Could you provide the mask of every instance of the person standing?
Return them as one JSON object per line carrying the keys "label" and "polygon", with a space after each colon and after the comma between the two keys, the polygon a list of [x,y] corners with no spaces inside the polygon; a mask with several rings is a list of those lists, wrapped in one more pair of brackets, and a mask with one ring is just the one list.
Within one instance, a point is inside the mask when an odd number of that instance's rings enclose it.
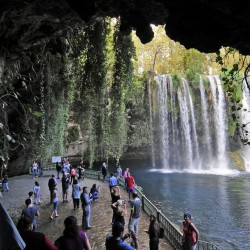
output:
{"label": "person standing", "polygon": [[21,216],[21,218],[25,216],[28,217],[32,218],[33,230],[34,232],[37,228],[36,217],[39,216],[40,216],[40,214],[38,210],[32,203],[31,198],[30,200],[29,198],[25,200],[26,209],[25,207],[23,210]]}
{"label": "person standing", "polygon": [[41,203],[40,197],[41,199],[41,195],[40,190],[41,192],[40,186],[38,182],[39,181],[35,181],[35,186],[33,187],[34,197],[34,204],[40,203],[39,204]]}
{"label": "person standing", "polygon": [[34,201],[34,191],[29,191],[28,193],[28,197],[31,201],[32,206],[34,204],[33,199]]}
{"label": "person standing", "polygon": [[91,229],[90,222],[91,209],[90,204],[92,199],[90,199],[88,194],[87,187],[83,187],[83,190],[80,197],[82,204],[83,213],[82,220],[82,227],[86,229]]}
{"label": "person standing", "polygon": [[75,181],[76,175],[76,171],[74,167],[72,166],[71,170],[70,171],[70,184],[73,183],[74,179]]}
{"label": "person standing", "polygon": [[122,175],[122,169],[120,165],[118,165],[117,172],[117,179],[119,179]]}
{"label": "person standing", "polygon": [[129,200],[130,202],[131,194],[132,194],[134,193],[135,183],[134,177],[130,175],[130,172],[128,172],[126,180],[127,186],[127,191],[129,196]]}
{"label": "person standing", "polygon": [[53,193],[52,199],[53,197],[53,206],[52,213],[50,217],[51,220],[53,220],[53,217],[55,213],[55,217],[58,217],[59,216],[57,210],[58,210],[58,206],[59,198],[58,200],[59,195],[58,194],[57,187],[55,184],[54,188]]}
{"label": "person standing", "polygon": [[32,165],[32,171],[33,179],[38,177],[38,164],[34,161]]}
{"label": "person standing", "polygon": [[129,168],[126,168],[125,172],[124,170],[124,176],[123,174],[124,180],[125,184],[124,182],[125,186],[125,190],[127,190],[127,179],[129,171]]}
{"label": "person standing", "polygon": [[5,189],[8,193],[9,189],[8,180],[8,175],[5,175],[3,179],[2,178],[2,182],[3,188],[2,186],[2,191],[5,191]]}
{"label": "person standing", "polygon": [[63,195],[62,193],[63,200],[63,204],[64,202],[66,203],[70,202],[68,200],[69,184],[69,174],[64,172],[63,174],[62,181],[62,189]]}
{"label": "person standing", "polygon": [[57,179],[60,179],[60,173],[62,170],[62,168],[60,164],[58,163],[60,162],[56,162],[56,167],[57,175]]}
{"label": "person standing", "polygon": [[72,196],[73,200],[74,210],[77,208],[79,208],[80,201],[81,189],[77,179],[76,178],[73,182],[72,189]]}
{"label": "person standing", "polygon": [[[122,237],[124,233],[124,228],[122,224],[118,222],[114,224],[112,228],[112,235],[109,234],[107,235],[105,244],[106,246],[106,250],[112,250],[116,249],[123,250],[139,250],[140,248],[138,239],[133,231],[132,230],[131,234],[126,234],[124,235],[126,236]],[[130,244],[129,244],[123,241],[129,238],[130,236],[135,244],[135,248],[131,247]]]}
{"label": "person standing", "polygon": [[43,174],[44,164],[42,160],[39,162],[39,176],[42,176]]}
{"label": "person standing", "polygon": [[133,200],[131,202],[131,211],[129,221],[129,225],[128,225],[130,233],[131,232],[135,232],[136,236],[137,237],[138,237],[138,233],[140,217],[141,203],[141,201],[138,196],[137,192],[134,192],[133,195]]}
{"label": "person standing", "polygon": [[22,238],[26,245],[25,249],[30,250],[30,249],[35,250],[58,250],[56,246],[49,240],[47,236],[40,232],[34,232],[33,229],[32,219],[30,217],[24,216],[19,220],[17,224],[17,228]]}
{"label": "person standing", "polygon": [[117,178],[113,175],[115,174],[111,173],[110,176],[109,182],[110,194],[111,192],[112,187],[117,186],[118,182],[117,184]]}
{"label": "person standing", "polygon": [[127,210],[125,201],[121,199],[119,199],[119,200],[111,205],[112,209],[114,210],[114,214],[113,223],[114,225],[116,222],[120,222],[125,228],[125,220],[124,216],[127,214]]}
{"label": "person standing", "polygon": [[195,226],[192,222],[190,213],[186,212],[185,214],[184,212],[183,230],[183,250],[196,250],[197,245],[199,238],[199,232]]}
{"label": "person standing", "polygon": [[78,173],[78,180],[80,181],[82,178],[84,181],[85,168],[85,166],[82,160],[78,165],[77,167]]}
{"label": "person standing", "polygon": [[53,196],[54,188],[57,184],[57,182],[54,175],[52,175],[48,182],[48,185],[50,193],[50,203],[54,202],[53,201]]}
{"label": "person standing", "polygon": [[159,250],[159,240],[160,228],[159,223],[158,223],[155,215],[151,214],[150,217],[150,222],[148,230],[145,230],[146,234],[147,232],[149,236],[149,242],[150,250]]}
{"label": "person standing", "polygon": [[69,216],[64,220],[64,224],[65,228],[63,232],[63,236],[59,237],[55,242],[55,244],[58,248],[58,250],[83,250],[83,249],[87,250],[91,250],[91,248],[87,234],[82,230],[80,230],[77,224],[77,218],[74,216]]}
{"label": "person standing", "polygon": [[106,182],[107,171],[107,167],[106,162],[103,162],[101,170],[102,172],[103,178],[103,182]]}
{"label": "person standing", "polygon": [[116,202],[120,199],[121,199],[120,189],[119,186],[116,186],[111,189],[111,207],[113,211],[113,214],[111,224],[114,224],[115,216],[115,210],[113,206],[112,205],[112,204]]}

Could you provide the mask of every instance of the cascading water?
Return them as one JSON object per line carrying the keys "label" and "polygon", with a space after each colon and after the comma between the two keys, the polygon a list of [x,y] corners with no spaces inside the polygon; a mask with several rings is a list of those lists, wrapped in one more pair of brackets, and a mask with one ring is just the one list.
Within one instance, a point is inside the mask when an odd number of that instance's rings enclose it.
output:
{"label": "cascading water", "polygon": [[[247,86],[245,80],[243,82],[243,93],[242,106],[243,104],[241,115],[241,123],[245,125],[245,129],[248,131],[249,131],[247,138],[250,141],[250,101],[250,91]],[[246,169],[246,171],[250,172],[250,162],[249,145],[244,145],[242,148],[242,156],[244,160],[244,164]]]}
{"label": "cascading water", "polygon": [[[204,130],[204,137],[205,143],[204,141],[205,149],[207,152],[207,156],[206,158],[207,162],[212,159],[212,143],[211,138],[209,126],[210,127],[208,112],[207,97],[205,93],[205,90],[202,77],[200,77],[200,91],[201,97],[202,115],[202,119]],[[211,165],[211,163],[208,164]]]}
{"label": "cascading water", "polygon": [[225,98],[220,79],[216,76],[209,76],[209,78],[212,94],[213,107],[214,121],[214,127],[216,134],[215,138],[216,144],[216,155],[215,160],[217,161],[213,164],[213,168],[218,168],[223,169],[227,168],[228,164],[228,160],[226,156],[226,140],[227,142],[226,133],[226,126],[227,128],[225,114],[226,114],[225,109]]}
{"label": "cascading water", "polygon": [[[226,125],[225,98],[220,79],[216,76],[208,76],[209,86],[206,91],[201,77],[199,90],[191,89],[187,81],[183,78],[177,89],[172,86],[174,86],[171,78],[168,74],[155,77],[158,87],[158,117],[154,124],[160,126],[154,130],[160,133],[154,137],[159,138],[160,146],[154,151],[159,153],[158,157],[160,161],[161,168],[172,170],[187,170],[191,171],[218,170],[228,169],[228,158],[226,152],[227,140]],[[195,108],[199,105],[200,109]]]}
{"label": "cascading water", "polygon": [[161,161],[164,167],[169,167],[169,131],[168,126],[169,128],[168,119],[168,95],[166,95],[167,91],[167,83],[166,79],[168,79],[164,76],[163,75],[162,79],[159,84],[159,90],[158,95],[159,93],[160,111],[160,116],[159,116],[161,132]]}
{"label": "cascading water", "polygon": [[152,161],[152,165],[154,169],[155,167],[155,155],[154,142],[153,125],[153,117],[152,106],[152,102],[151,85],[149,80],[148,85],[148,90],[149,106],[150,123],[150,127],[151,141],[153,143],[151,143]]}

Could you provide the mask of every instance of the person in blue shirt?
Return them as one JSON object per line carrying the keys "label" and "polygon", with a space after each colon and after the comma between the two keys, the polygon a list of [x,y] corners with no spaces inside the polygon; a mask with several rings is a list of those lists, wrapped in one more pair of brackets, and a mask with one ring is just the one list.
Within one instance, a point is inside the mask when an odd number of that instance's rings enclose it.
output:
{"label": "person in blue shirt", "polygon": [[39,216],[40,216],[40,214],[38,210],[32,203],[31,199],[29,198],[25,200],[26,208],[23,209],[22,213],[21,218],[25,216],[28,217],[29,217],[32,219],[33,229],[34,232],[37,228],[36,217]]}
{"label": "person in blue shirt", "polygon": [[110,190],[110,194],[111,192],[112,187],[119,185],[118,184],[117,179],[112,172],[110,175],[109,184]]}
{"label": "person in blue shirt", "polygon": [[[138,250],[140,249],[138,240],[134,232],[131,232],[131,234],[127,233],[123,238],[122,236],[124,232],[124,226],[119,222],[118,222],[114,224],[112,228],[112,235],[109,234],[106,238],[105,246],[106,244],[106,250]],[[128,238],[131,237],[134,242],[135,246],[135,248],[131,247],[131,245],[123,241]]]}
{"label": "person in blue shirt", "polygon": [[91,209],[90,204],[92,200],[93,199],[90,199],[88,194],[87,187],[83,187],[83,190],[80,197],[82,204],[83,213],[82,220],[82,227],[86,229],[91,229],[90,223],[90,219]]}

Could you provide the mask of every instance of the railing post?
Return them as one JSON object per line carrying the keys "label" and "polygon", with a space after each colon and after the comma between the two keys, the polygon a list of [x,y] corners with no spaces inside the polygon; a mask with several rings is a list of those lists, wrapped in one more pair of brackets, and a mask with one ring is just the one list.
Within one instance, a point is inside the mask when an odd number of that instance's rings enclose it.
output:
{"label": "railing post", "polygon": [[155,216],[157,216],[157,220],[160,224],[160,210],[158,210],[156,211],[157,215]]}
{"label": "railing post", "polygon": [[142,210],[145,211],[144,208],[144,199],[145,195],[143,193],[141,199],[142,206]]}

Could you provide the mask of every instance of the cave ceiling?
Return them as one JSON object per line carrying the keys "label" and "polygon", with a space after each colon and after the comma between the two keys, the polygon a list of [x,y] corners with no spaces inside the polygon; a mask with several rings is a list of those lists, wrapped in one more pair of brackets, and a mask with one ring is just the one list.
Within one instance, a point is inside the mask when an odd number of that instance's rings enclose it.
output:
{"label": "cave ceiling", "polygon": [[[105,16],[116,17],[120,17],[121,21],[121,32],[128,34],[131,30],[135,30],[142,43],[146,43],[152,40],[154,35],[152,30],[150,24],[161,25],[165,25],[166,34],[172,39],[179,42],[187,48],[195,48],[205,53],[216,52],[222,47],[232,47],[239,50],[243,55],[250,55],[250,4],[248,1],[210,0],[107,0],[59,0],[55,1],[39,0],[0,0],[0,46],[9,52],[14,53],[19,53],[23,50],[27,50],[32,46],[39,44],[46,40],[54,40],[55,46],[57,38],[81,20],[87,23],[94,17],[101,17]],[[59,42],[57,49],[60,49]]]}

